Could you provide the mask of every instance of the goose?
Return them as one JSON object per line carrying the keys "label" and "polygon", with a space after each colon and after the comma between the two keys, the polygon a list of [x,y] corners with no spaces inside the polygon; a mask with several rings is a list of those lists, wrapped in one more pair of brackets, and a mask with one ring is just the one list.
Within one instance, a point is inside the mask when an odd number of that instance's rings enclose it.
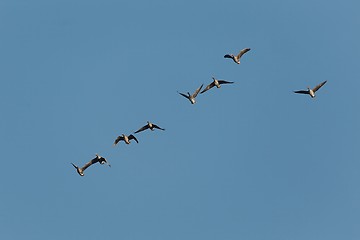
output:
{"label": "goose", "polygon": [[123,141],[127,144],[130,144],[130,140],[134,139],[138,144],[138,141],[135,136],[131,134],[131,135],[128,136],[124,134],[123,134],[119,136],[118,136],[114,142],[113,146],[114,144],[114,146],[118,144],[119,141]]}
{"label": "goose", "polygon": [[237,56],[236,56],[232,54],[227,54],[223,57],[226,58],[231,58],[235,63],[240,64],[240,58],[243,57],[241,56],[252,49],[249,48],[245,48],[241,50]]}
{"label": "goose", "polygon": [[220,80],[213,77],[212,76],[213,82],[210,83],[205,89],[200,92],[200,94],[201,94],[214,87],[215,85],[218,88],[222,87],[221,86],[221,84],[231,84],[235,82],[224,81],[226,80]]}
{"label": "goose", "polygon": [[311,90],[308,86],[307,89],[308,90],[304,90],[294,91],[294,93],[307,94],[308,94],[312,97],[310,98],[314,98],[316,96],[315,93],[317,91],[328,81],[325,81],[321,83],[312,89]]}
{"label": "goose", "polygon": [[110,168],[111,166],[105,158],[96,154],[96,157],[91,160],[82,167],[81,168],[77,166],[74,163],[70,163],[74,166],[75,169],[76,167],[77,172],[80,176],[84,176],[84,172],[87,168],[93,164],[97,163],[98,161],[100,164],[104,164],[106,163]]}
{"label": "goose", "polygon": [[197,89],[196,90],[191,96],[189,92],[187,92],[188,95],[178,92],[181,95],[188,99],[191,103],[191,104],[195,104],[196,102],[196,100],[195,99],[198,94],[203,86],[203,84]]}
{"label": "goose", "polygon": [[161,130],[166,130],[162,128],[161,128],[155,124],[151,123],[152,122],[147,121],[147,125],[146,125],[142,127],[138,130],[134,132],[135,134],[145,130],[147,129],[151,129],[149,130],[154,131],[155,128]]}

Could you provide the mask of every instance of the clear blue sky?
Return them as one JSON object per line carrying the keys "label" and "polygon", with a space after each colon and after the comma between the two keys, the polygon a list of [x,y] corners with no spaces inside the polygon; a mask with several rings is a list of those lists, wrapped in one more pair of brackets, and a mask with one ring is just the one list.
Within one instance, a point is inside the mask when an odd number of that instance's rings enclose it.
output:
{"label": "clear blue sky", "polygon": [[[67,239],[186,240],[264,240],[319,240],[360,240],[360,135],[359,92],[360,27],[359,1],[291,0],[257,1],[145,1],[1,0],[0,5],[0,64],[1,68],[0,123],[2,162],[0,170],[0,238],[48,240]],[[236,82],[199,95],[195,106],[176,92],[192,92],[202,83],[211,83],[211,76]],[[114,140],[121,133],[130,134],[150,120],[167,130],[137,133],[139,144],[111,146]],[[80,177],[70,163],[81,165],[93,158],[96,152],[107,158],[113,167],[95,165],[85,171],[85,177]],[[315,100],[305,95],[297,95],[292,91],[314,86],[327,79],[327,84],[318,91]],[[238,65],[222,57],[227,53],[235,53],[246,46],[251,48]]]}

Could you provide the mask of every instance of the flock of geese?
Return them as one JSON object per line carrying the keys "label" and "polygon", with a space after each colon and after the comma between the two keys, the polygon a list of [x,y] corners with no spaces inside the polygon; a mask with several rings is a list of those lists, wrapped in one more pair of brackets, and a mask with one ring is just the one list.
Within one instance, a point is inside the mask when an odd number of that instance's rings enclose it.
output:
{"label": "flock of geese", "polygon": [[[96,154],[95,158],[86,163],[83,167],[79,167],[73,163],[71,163],[77,171],[77,172],[80,176],[84,176],[84,171],[90,166],[98,162],[102,165],[107,164],[110,168],[111,166],[107,160],[103,157]],[[129,141],[133,140],[137,143],[139,142],[136,137],[132,134],[128,135],[122,134],[115,139],[113,146],[116,146],[120,141],[124,141],[126,145],[132,143]],[[154,129],[164,130],[166,129],[162,128],[155,124],[148,121],[146,122],[148,123],[133,133],[135,134],[143,131],[149,129],[154,132]]]}
{"label": "flock of geese", "polygon": [[[215,77],[212,77],[213,81],[208,85],[201,91],[203,84],[198,88],[197,88],[193,94],[188,93],[186,94],[178,92],[181,95],[189,100],[192,104],[196,104],[196,98],[199,93],[202,94],[214,87],[220,88],[222,84],[230,84],[235,83],[229,81],[216,79]],[[95,158],[92,159],[83,166],[84,167],[79,167],[73,163],[71,163],[74,167],[80,176],[84,176],[84,171],[93,164],[100,163],[101,165],[105,164],[111,167],[108,161],[103,157],[97,154],[96,154]],[[302,90],[294,91],[294,93],[311,95],[309,96],[312,98],[316,97],[315,93],[328,81],[324,81],[313,88],[307,87],[307,90]],[[113,146],[116,146],[120,141],[124,141],[126,144],[130,144],[132,139],[137,143],[139,142],[136,137],[132,134],[128,135],[122,134],[115,139]],[[240,51],[238,55],[228,54],[224,55],[224,58],[229,58],[233,60],[236,64],[240,64],[240,58],[251,49],[249,48],[245,48]],[[154,129],[165,130],[157,125],[148,121],[146,122],[148,123],[133,133],[136,134],[145,130],[149,129],[154,132]]]}

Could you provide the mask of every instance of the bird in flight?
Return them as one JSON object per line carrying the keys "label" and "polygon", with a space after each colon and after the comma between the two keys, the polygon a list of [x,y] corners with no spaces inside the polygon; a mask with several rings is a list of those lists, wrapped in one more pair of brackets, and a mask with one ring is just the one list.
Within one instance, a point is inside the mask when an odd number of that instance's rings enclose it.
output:
{"label": "bird in flight", "polygon": [[212,76],[213,81],[214,82],[212,82],[208,85],[207,85],[205,89],[200,92],[200,94],[201,94],[207,91],[215,86],[218,88],[222,87],[221,86],[221,84],[231,84],[235,82],[224,81],[226,80],[220,80],[213,77]]}
{"label": "bird in flight", "polygon": [[316,96],[315,93],[317,91],[328,81],[325,81],[316,86],[312,89],[311,90],[308,86],[307,89],[308,90],[304,90],[294,91],[294,93],[307,94],[311,96],[311,98],[314,98]]}
{"label": "bird in flight", "polygon": [[138,130],[133,133],[138,133],[147,129],[151,129],[149,130],[154,131],[155,128],[161,130],[166,130],[160,127],[155,124],[151,123],[152,122],[147,121],[147,124],[139,129],[140,130]]}
{"label": "bird in flight", "polygon": [[105,158],[96,154],[96,157],[91,160],[82,167],[81,168],[77,166],[74,163],[70,163],[74,166],[75,169],[76,167],[77,172],[80,176],[84,176],[84,172],[87,168],[93,164],[97,163],[98,161],[100,164],[104,164],[106,163],[110,168],[111,166]]}
{"label": "bird in flight", "polygon": [[188,95],[178,92],[181,95],[188,99],[191,103],[191,104],[195,104],[196,102],[196,100],[195,99],[198,94],[203,86],[203,84],[191,95],[188,91],[187,93]]}
{"label": "bird in flight", "polygon": [[128,136],[124,134],[123,134],[119,136],[115,139],[113,146],[114,144],[114,146],[117,145],[119,141],[123,141],[127,144],[130,144],[130,140],[134,139],[138,144],[138,141],[135,136],[131,134],[131,135]]}
{"label": "bird in flight", "polygon": [[250,48],[245,48],[241,50],[238,55],[228,54],[224,55],[224,58],[231,58],[235,63],[240,64],[240,59],[243,55],[244,54],[248,52],[249,50],[250,52]]}

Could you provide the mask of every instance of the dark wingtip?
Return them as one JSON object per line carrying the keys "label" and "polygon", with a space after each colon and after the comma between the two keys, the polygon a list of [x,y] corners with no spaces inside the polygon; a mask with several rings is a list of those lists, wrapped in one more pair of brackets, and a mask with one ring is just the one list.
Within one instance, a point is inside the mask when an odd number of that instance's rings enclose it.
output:
{"label": "dark wingtip", "polygon": [[77,166],[75,164],[71,163],[73,166],[73,167],[77,169]]}

